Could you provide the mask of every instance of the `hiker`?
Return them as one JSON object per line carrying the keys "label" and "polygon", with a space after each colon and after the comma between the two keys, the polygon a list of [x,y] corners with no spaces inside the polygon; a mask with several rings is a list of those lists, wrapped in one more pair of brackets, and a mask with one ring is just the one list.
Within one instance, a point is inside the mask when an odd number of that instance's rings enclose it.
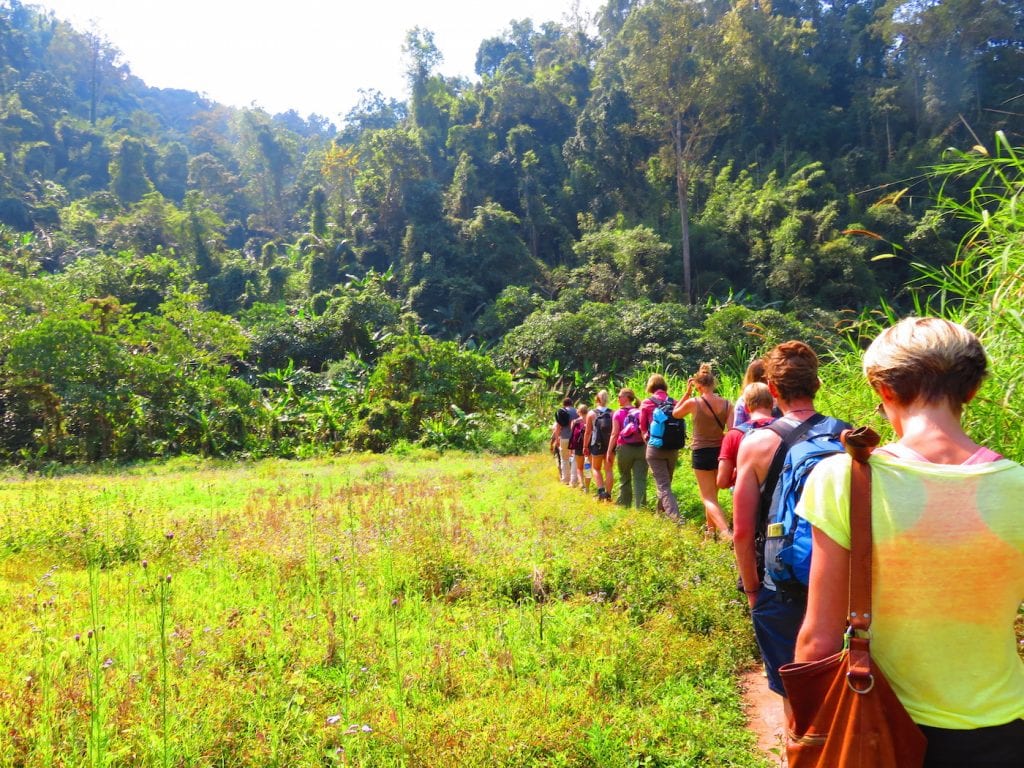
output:
{"label": "hiker", "polygon": [[589,406],[581,402],[576,405],[578,417],[573,421],[570,445],[579,486],[588,494],[590,489],[590,475],[585,466],[587,459],[585,448],[585,436]]}
{"label": "hiker", "polygon": [[549,443],[549,450],[556,460],[556,468],[560,482],[562,477],[562,464],[560,450],[560,441],[559,436],[560,432],[560,428],[556,421],[553,427],[551,437]]}
{"label": "hiker", "polygon": [[[976,395],[986,371],[986,357],[979,339],[964,327],[943,319],[910,317],[883,331],[864,353],[863,370],[899,440],[874,451],[870,459],[872,491],[872,590],[871,653],[903,705],[928,738],[925,766],[1024,766],[1024,663],[1017,653],[1014,623],[1024,596],[1024,519],[1019,506],[1024,494],[1024,468],[975,442],[960,425],[964,407]],[[825,460],[810,476],[798,511],[813,525],[813,551],[807,612],[796,650],[797,661],[817,660],[839,651],[847,621],[850,532],[850,459],[844,455]]]}
{"label": "hiker", "polygon": [[607,458],[608,463],[615,459],[620,479],[619,491],[616,501],[620,506],[629,507],[631,502],[635,508],[642,508],[646,501],[646,487],[648,466],[645,457],[645,446],[640,424],[640,411],[635,393],[630,388],[624,388],[619,391],[618,397],[619,409],[613,414],[612,431]]}
{"label": "hiker", "polygon": [[750,410],[742,394],[750,384],[758,382],[765,383],[764,368],[764,363],[762,358],[755,358],[749,364],[745,372],[741,388],[741,395],[736,401],[732,426],[738,427],[746,423],[750,420]]}
{"label": "hiker", "polygon": [[609,448],[612,429],[612,411],[607,407],[608,397],[608,390],[600,390],[595,397],[595,406],[587,415],[587,424],[584,439],[584,455],[590,457],[592,465],[598,500],[611,501],[612,477],[611,463],[606,461],[606,454]]}
{"label": "hiker", "polygon": [[557,436],[559,443],[561,474],[561,481],[567,485],[572,485],[575,477],[575,465],[571,458],[571,452],[569,448],[569,440],[571,436],[571,425],[577,416],[577,412],[573,405],[572,397],[565,397],[560,408],[556,409],[553,439]]}
{"label": "hiker", "polygon": [[767,384],[755,381],[746,385],[742,392],[741,401],[747,404],[748,416],[743,422],[733,427],[726,434],[720,447],[716,480],[719,489],[731,488],[735,485],[736,469],[736,459],[741,440],[752,430],[766,426],[774,421],[773,411],[774,400]]}
{"label": "hiker", "polygon": [[672,490],[672,481],[679,454],[685,439],[685,422],[672,416],[675,402],[668,394],[665,377],[658,373],[650,375],[645,389],[650,396],[641,405],[641,430],[647,440],[645,459],[655,482],[657,493],[657,511],[676,521],[681,521],[677,500]]}
{"label": "hiker", "polygon": [[677,404],[672,414],[679,419],[691,415],[693,423],[691,446],[691,463],[705,511],[706,532],[711,535],[731,538],[729,526],[718,500],[717,474],[719,450],[728,424],[732,423],[732,407],[730,402],[716,393],[717,380],[709,363],[702,363],[697,374],[688,379],[684,399]]}
{"label": "hiker", "polygon": [[809,346],[799,341],[788,341],[773,348],[764,359],[768,387],[783,413],[782,417],[766,427],[752,431],[741,441],[738,452],[733,502],[734,550],[740,577],[740,587],[746,595],[750,605],[755,635],[764,663],[770,689],[784,698],[785,693],[778,671],[779,667],[793,660],[796,639],[806,606],[806,589],[779,590],[764,566],[765,561],[763,528],[778,480],[778,468],[774,477],[768,477],[778,452],[777,469],[788,453],[784,445],[783,434],[792,442],[802,433],[817,425],[838,432],[850,425],[817,414],[813,400],[820,386],[817,355]]}

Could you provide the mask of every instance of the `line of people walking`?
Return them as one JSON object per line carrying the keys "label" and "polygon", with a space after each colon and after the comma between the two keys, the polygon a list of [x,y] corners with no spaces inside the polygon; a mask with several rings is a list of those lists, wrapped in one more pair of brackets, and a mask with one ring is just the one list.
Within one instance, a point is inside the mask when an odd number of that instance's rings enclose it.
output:
{"label": "line of people walking", "polygon": [[[907,767],[1024,766],[1024,669],[1014,628],[1024,596],[1024,517],[1017,508],[1024,491],[1024,468],[972,440],[960,425],[964,407],[975,398],[987,372],[987,358],[978,338],[961,325],[937,318],[907,318],[882,333],[867,349],[863,371],[897,439],[871,454],[873,535],[871,655],[927,741],[927,756]],[[814,401],[821,386],[816,353],[801,341],[780,343],[748,368],[736,407],[715,392],[717,382],[708,364],[688,379],[682,399],[672,400],[664,376],[650,376],[642,403],[628,387],[618,392],[618,409],[610,413],[605,390],[597,395],[594,408],[562,406],[573,415],[563,428],[561,413],[551,441],[562,452],[563,481],[573,484],[572,421],[582,419],[582,441],[573,442],[586,468],[592,464],[599,499],[611,500],[614,465],[619,474],[618,504],[644,507],[648,472],[655,478],[658,511],[678,521],[681,515],[671,485],[688,416],[692,426],[691,461],[710,533],[731,537],[739,575],[738,588],[746,597],[769,684],[789,708],[780,668],[792,662],[809,662],[843,650],[850,617],[850,460],[838,440],[850,424],[818,412]],[[719,489],[734,487],[732,530],[718,502]]]}
{"label": "line of people walking", "polygon": [[[717,484],[719,451],[734,416],[732,403],[716,392],[718,383],[710,364],[704,363],[695,375],[689,378],[683,397],[677,401],[669,395],[667,382],[663,374],[651,374],[646,385],[646,398],[641,401],[631,388],[623,387],[617,394],[617,410],[608,407],[609,393],[605,389],[597,393],[593,408],[582,402],[575,404],[567,396],[557,411],[551,437],[551,449],[559,459],[561,481],[567,485],[580,488],[589,493],[593,483],[599,500],[640,508],[647,506],[648,474],[654,478],[657,511],[679,522],[682,518],[672,485],[680,454],[687,437],[686,418],[692,423],[691,463],[700,493],[708,534],[731,540],[732,533],[719,499],[719,488]],[[618,477],[618,492],[613,496],[616,473]]]}

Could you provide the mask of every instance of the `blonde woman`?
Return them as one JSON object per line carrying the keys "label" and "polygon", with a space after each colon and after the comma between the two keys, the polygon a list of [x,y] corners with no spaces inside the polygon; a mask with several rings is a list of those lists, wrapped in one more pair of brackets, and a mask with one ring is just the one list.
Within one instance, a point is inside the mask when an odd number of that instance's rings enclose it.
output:
{"label": "blonde woman", "polygon": [[[899,440],[876,450],[870,459],[872,492],[872,591],[871,654],[911,717],[929,740],[924,768],[1024,765],[1024,664],[1017,652],[1014,625],[1024,594],[1024,518],[1019,507],[1024,494],[1024,468],[975,442],[960,425],[964,406],[975,397],[986,371],[986,355],[979,340],[962,326],[943,319],[909,317],[883,332],[866,351],[862,368]],[[806,615],[796,645],[796,661],[818,660],[839,651],[847,622],[850,548],[850,457],[840,455],[824,460],[809,477],[797,511],[813,525],[813,555]]]}
{"label": "blonde woman", "polygon": [[707,533],[731,538],[729,527],[718,499],[717,471],[719,451],[728,425],[732,423],[732,406],[730,402],[716,393],[717,380],[709,363],[702,363],[697,374],[688,379],[686,392],[673,411],[673,415],[678,418],[691,416],[693,425],[691,443],[692,465],[705,511]]}
{"label": "blonde woman", "polygon": [[612,412],[607,405],[609,394],[605,389],[596,394],[594,408],[587,414],[586,431],[584,438],[584,456],[590,456],[598,500],[611,501],[612,478],[611,463],[606,461],[606,455],[609,447],[612,430]]}

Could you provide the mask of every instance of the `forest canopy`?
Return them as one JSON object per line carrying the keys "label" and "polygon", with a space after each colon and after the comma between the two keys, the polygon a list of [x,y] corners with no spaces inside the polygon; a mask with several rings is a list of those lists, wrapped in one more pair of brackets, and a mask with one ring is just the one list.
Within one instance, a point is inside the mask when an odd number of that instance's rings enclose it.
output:
{"label": "forest canopy", "polygon": [[[13,461],[124,459],[184,452],[293,455],[317,447],[385,446],[397,440],[460,434],[479,408],[512,436],[520,420],[483,401],[439,405],[414,381],[402,407],[393,392],[370,403],[384,370],[441,354],[507,393],[487,364],[519,377],[557,369],[605,379],[647,366],[684,368],[709,355],[737,366],[780,327],[829,343],[844,312],[886,305],[913,307],[915,265],[939,271],[951,264],[968,226],[945,213],[936,200],[970,190],[970,180],[930,175],[948,148],[985,147],[996,133],[1020,147],[1024,88],[1024,5],[988,0],[802,2],[609,0],[594,19],[542,24],[513,18],[502,34],[479,43],[475,82],[438,75],[441,56],[428,29],[413,28],[405,41],[409,97],[401,103],[369,90],[338,127],[323,117],[224,107],[191,92],[152,88],[133,75],[113,44],[19,0],[0,0],[0,369],[1,455]],[[716,339],[716,326],[736,335]]]}

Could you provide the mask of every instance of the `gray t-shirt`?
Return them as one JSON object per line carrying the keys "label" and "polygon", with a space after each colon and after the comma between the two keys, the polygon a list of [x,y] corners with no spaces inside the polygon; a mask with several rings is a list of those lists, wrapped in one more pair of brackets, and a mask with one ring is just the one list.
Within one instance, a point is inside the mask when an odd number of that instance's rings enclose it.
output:
{"label": "gray t-shirt", "polygon": [[565,426],[560,425],[560,438],[568,440],[571,436],[572,432],[572,424],[578,417],[578,412],[573,406],[563,406],[564,410],[569,414],[569,423]]}

